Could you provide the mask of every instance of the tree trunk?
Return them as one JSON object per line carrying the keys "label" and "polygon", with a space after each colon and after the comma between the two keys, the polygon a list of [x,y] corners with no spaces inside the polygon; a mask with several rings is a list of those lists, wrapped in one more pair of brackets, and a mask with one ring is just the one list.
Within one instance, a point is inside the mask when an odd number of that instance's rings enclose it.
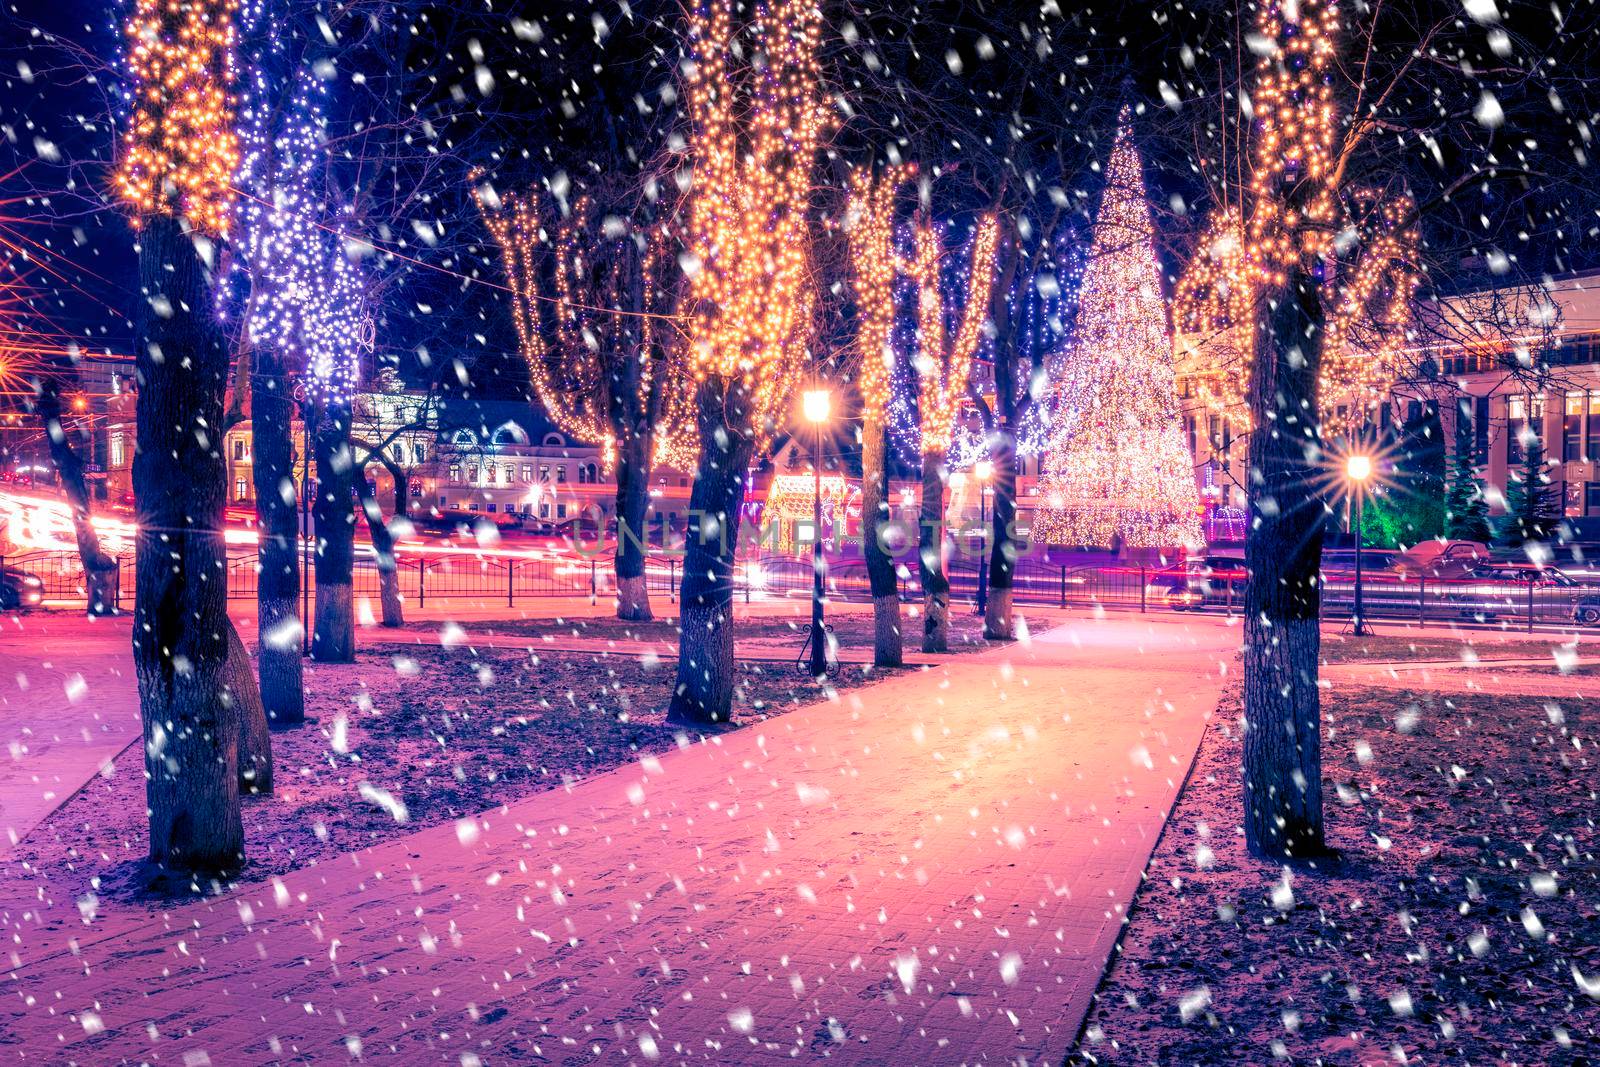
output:
{"label": "tree trunk", "polygon": [[1316,423],[1318,350],[1323,336],[1323,316],[1317,279],[1298,269],[1264,318],[1252,378],[1252,404],[1256,429],[1249,439],[1252,518],[1246,540],[1247,585],[1244,608],[1243,692],[1246,727],[1244,746],[1245,820],[1247,844],[1258,855],[1276,860],[1310,858],[1325,852],[1321,776],[1320,710],[1317,683],[1319,652],[1319,568],[1323,529],[1323,502],[1315,492],[1320,436]]}
{"label": "tree trunk", "polygon": [[988,640],[1014,640],[1013,588],[1018,549],[1012,537],[1016,514],[1017,457],[1014,438],[1009,426],[1005,426],[992,436],[990,444],[993,468],[993,499],[990,555],[985,614],[984,635]]}
{"label": "tree trunk", "polygon": [[920,506],[919,557],[919,571],[924,597],[923,637],[922,650],[926,653],[942,653],[948,650],[949,583],[944,570],[944,547],[945,529],[944,494],[945,474],[941,460],[935,456],[924,454],[922,458],[922,485]]}
{"label": "tree trunk", "polygon": [[373,545],[379,576],[382,625],[387,628],[398,628],[404,626],[403,603],[399,586],[398,566],[394,552],[392,535],[384,520],[373,489],[363,470],[356,473],[355,486],[361,500],[362,509]]}
{"label": "tree trunk", "polygon": [[313,512],[317,543],[315,565],[315,617],[311,654],[317,662],[353,663],[355,646],[352,580],[354,561],[354,458],[350,444],[351,410],[348,401],[329,401],[320,404],[313,433],[317,489]]}
{"label": "tree trunk", "polygon": [[409,518],[410,502],[409,486],[410,480],[410,470],[398,467],[390,467],[389,471],[393,482],[393,499],[392,516],[400,518]]}
{"label": "tree trunk", "polygon": [[235,867],[244,859],[238,773],[239,722],[225,698],[226,638],[226,548],[222,532],[226,476],[219,435],[229,364],[226,338],[213,310],[212,286],[195,247],[174,216],[151,216],[140,233],[140,298],[136,314],[137,444],[131,471],[137,510],[135,615],[131,641],[141,703],[151,860],[162,867],[188,871],[220,871]]}
{"label": "tree trunk", "polygon": [[249,652],[230,619],[227,625],[228,654],[225,672],[228,700],[239,722],[239,786],[242,794],[267,795],[273,792],[273,766],[269,728],[265,710],[252,668]]}
{"label": "tree trunk", "polygon": [[874,665],[878,667],[899,667],[903,665],[903,639],[898,576],[894,559],[884,539],[892,533],[890,505],[887,496],[887,442],[882,412],[866,412],[863,417],[862,440],[862,543],[873,601],[874,617]]}
{"label": "tree trunk", "polygon": [[647,429],[630,435],[620,442],[616,474],[617,544],[614,565],[618,588],[617,616],[620,620],[645,621],[653,618],[645,574],[645,544],[649,536],[645,526],[649,497],[651,435]]}
{"label": "tree trunk", "polygon": [[258,671],[261,695],[269,724],[276,728],[304,723],[302,644],[304,633],[298,610],[300,593],[298,503],[293,442],[293,406],[284,362],[277,352],[260,351],[253,361],[259,385],[252,391],[251,426],[259,549],[258,592]]}
{"label": "tree trunk", "polygon": [[700,459],[689,502],[689,518],[680,594],[680,656],[676,682],[668,714],[669,722],[700,726],[730,722],[735,669],[732,612],[733,574],[747,471],[755,446],[750,434],[727,425],[722,382],[714,379],[701,383],[697,400]]}
{"label": "tree trunk", "polygon": [[51,459],[67,502],[84,577],[87,613],[91,616],[116,615],[118,608],[119,563],[103,551],[91,521],[91,504],[83,462],[73,447],[63,424],[58,383],[52,378],[41,381],[36,401],[36,412],[44,428]]}

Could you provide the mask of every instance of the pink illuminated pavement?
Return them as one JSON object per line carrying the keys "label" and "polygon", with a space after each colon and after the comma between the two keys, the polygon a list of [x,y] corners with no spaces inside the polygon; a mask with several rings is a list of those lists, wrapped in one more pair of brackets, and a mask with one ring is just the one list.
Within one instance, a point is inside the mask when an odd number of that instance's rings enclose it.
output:
{"label": "pink illuminated pavement", "polygon": [[1057,1061],[1069,1048],[1149,854],[1231,667],[1238,630],[1221,620],[1117,616],[1069,621],[1021,646],[966,656],[453,825],[438,827],[233,895],[155,915],[42,923],[14,946],[0,1007],[7,1056],[36,1062],[218,1064],[272,1062],[530,1063],[774,1063],[822,1057],[867,1064]]}

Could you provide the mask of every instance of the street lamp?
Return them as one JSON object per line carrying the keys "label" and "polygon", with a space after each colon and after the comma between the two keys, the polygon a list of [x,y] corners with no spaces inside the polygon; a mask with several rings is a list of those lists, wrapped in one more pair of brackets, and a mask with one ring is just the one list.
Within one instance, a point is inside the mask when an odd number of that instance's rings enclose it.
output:
{"label": "street lamp", "polygon": [[989,553],[986,506],[986,498],[987,486],[993,474],[993,463],[987,459],[979,459],[974,466],[974,475],[978,484],[980,511],[980,550],[975,613],[980,616],[986,613]]}
{"label": "street lamp", "polygon": [[815,679],[826,675],[826,643],[824,631],[824,585],[825,563],[822,552],[821,521],[821,471],[822,429],[831,413],[831,393],[825,389],[811,389],[803,393],[803,416],[814,428],[812,461],[814,472],[813,527],[813,592],[810,659],[809,664],[811,674]]}
{"label": "street lamp", "polygon": [[1352,453],[1346,458],[1345,471],[1354,499],[1355,583],[1352,624],[1352,635],[1357,636],[1369,636],[1372,632],[1366,622],[1363,611],[1361,533],[1364,489],[1373,472],[1373,464],[1370,456],[1360,453]]}

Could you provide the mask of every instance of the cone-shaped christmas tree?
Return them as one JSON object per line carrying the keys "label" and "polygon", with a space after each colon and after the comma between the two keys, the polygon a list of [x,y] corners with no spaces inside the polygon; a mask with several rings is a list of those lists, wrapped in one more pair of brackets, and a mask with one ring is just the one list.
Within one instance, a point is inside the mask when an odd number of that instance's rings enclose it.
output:
{"label": "cone-shaped christmas tree", "polygon": [[1175,388],[1174,353],[1161,294],[1151,219],[1139,157],[1132,141],[1125,114],[1107,170],[1107,182],[1096,221],[1092,250],[1081,292],[1075,340],[1056,384],[1057,412],[1065,432],[1046,455],[1032,537],[1045,544],[1156,547],[1201,544],[1193,461],[1184,443]]}

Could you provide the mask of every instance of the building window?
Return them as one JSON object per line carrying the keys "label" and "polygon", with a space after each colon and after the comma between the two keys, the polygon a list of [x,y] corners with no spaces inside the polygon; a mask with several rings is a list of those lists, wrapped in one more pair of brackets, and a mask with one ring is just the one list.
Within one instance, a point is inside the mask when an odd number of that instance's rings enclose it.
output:
{"label": "building window", "polygon": [[505,465],[503,473],[505,484],[509,486],[513,484],[515,480],[516,469],[513,465],[509,463]]}
{"label": "building window", "polygon": [[410,487],[410,497],[420,499],[422,496],[422,486],[419,484],[412,484]]}
{"label": "building window", "polygon": [[497,505],[493,502],[487,503],[487,512],[492,514],[497,512]]}
{"label": "building window", "polygon": [[247,499],[247,483],[245,478],[241,476],[236,478],[234,499],[237,501],[242,501]]}
{"label": "building window", "polygon": [[555,471],[556,477],[557,484],[565,484],[568,480],[568,471],[566,465],[562,465],[557,467]]}
{"label": "building window", "polygon": [[1587,406],[1585,420],[1585,445],[1584,458],[1592,462],[1600,462],[1600,390],[1590,390],[1587,395]]}
{"label": "building window", "polygon": [[236,437],[232,443],[232,456],[235,461],[242,461],[245,457],[245,440],[241,437]]}
{"label": "building window", "polygon": [[476,485],[479,481],[479,474],[477,464],[472,464],[467,467],[467,479],[468,483]]}
{"label": "building window", "polygon": [[1521,396],[1512,396],[1507,398],[1507,447],[1506,454],[1508,466],[1514,466],[1520,463],[1523,457],[1522,437],[1528,425],[1526,397]]}
{"label": "building window", "polygon": [[1585,482],[1584,489],[1585,500],[1584,509],[1586,515],[1600,515],[1600,482]]}
{"label": "building window", "polygon": [[418,443],[413,445],[413,455],[415,464],[420,465],[426,462],[427,445]]}
{"label": "building window", "polygon": [[539,506],[539,516],[544,519],[548,519],[550,515],[550,506],[548,502],[541,502]]}
{"label": "building window", "polygon": [[1583,456],[1583,434],[1586,411],[1586,392],[1566,392],[1563,418],[1562,447],[1562,458],[1564,462],[1580,460]]}
{"label": "building window", "polygon": [[530,463],[524,463],[521,468],[522,476],[523,483],[532,483],[534,476],[534,465]]}
{"label": "building window", "polygon": [[451,463],[449,467],[448,477],[450,482],[455,483],[459,483],[461,475],[461,466],[457,463]]}
{"label": "building window", "polygon": [[545,484],[549,483],[551,475],[549,464],[539,464],[539,482]]}
{"label": "building window", "polygon": [[1475,398],[1473,424],[1476,464],[1480,466],[1487,464],[1489,459],[1490,415],[1490,398],[1485,396]]}
{"label": "building window", "polygon": [[556,507],[556,512],[557,518],[565,518],[567,514],[567,504],[563,503],[558,503]]}
{"label": "building window", "polygon": [[110,466],[115,468],[123,466],[125,461],[125,447],[123,434],[119,431],[111,434],[110,439]]}

